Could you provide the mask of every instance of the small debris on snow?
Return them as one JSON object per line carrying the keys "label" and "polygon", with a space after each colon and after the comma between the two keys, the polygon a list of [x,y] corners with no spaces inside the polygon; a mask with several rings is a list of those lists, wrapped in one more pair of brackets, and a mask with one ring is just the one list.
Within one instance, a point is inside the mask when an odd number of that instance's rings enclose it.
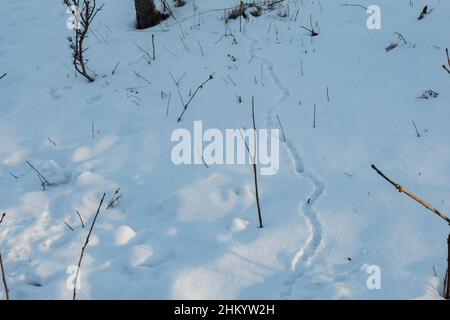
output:
{"label": "small debris on snow", "polygon": [[432,98],[437,98],[439,95],[440,94],[432,90],[426,90],[417,98],[420,99],[424,99],[426,100]]}

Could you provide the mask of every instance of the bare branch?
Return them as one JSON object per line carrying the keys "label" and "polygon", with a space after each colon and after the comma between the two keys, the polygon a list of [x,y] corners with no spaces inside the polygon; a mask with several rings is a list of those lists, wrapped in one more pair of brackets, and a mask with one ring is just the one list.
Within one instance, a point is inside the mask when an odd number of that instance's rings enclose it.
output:
{"label": "bare branch", "polygon": [[214,78],[214,74],[210,74],[208,79],[201,84],[194,92],[191,96],[187,103],[183,105],[183,110],[177,121],[180,122],[181,122],[183,116],[191,102],[199,90],[203,88],[204,85]]}
{"label": "bare branch", "polygon": [[84,57],[84,54],[87,49],[84,48],[84,43],[89,31],[89,29],[94,19],[103,8],[104,4],[97,6],[96,0],[83,0],[83,3],[80,7],[80,0],[64,0],[64,3],[69,7],[75,7],[78,12],[74,12],[76,20],[76,24],[74,30],[75,33],[74,38],[68,36],[69,46],[72,50],[72,62],[76,71],[84,77],[90,82],[95,81],[94,76],[89,74],[87,66],[87,61]]}
{"label": "bare branch", "polygon": [[73,296],[73,300],[76,300],[76,289],[79,273],[84,255],[85,250],[89,242],[95,223],[97,219],[103,203],[106,195],[106,193],[104,193],[101,199],[99,206],[95,215],[89,231],[84,244],[82,248],[79,260],[75,277],[74,282]]}
{"label": "bare branch", "polygon": [[393,181],[389,178],[383,173],[374,165],[371,165],[372,169],[374,170],[382,177],[392,185],[400,192],[405,194],[421,204],[429,210],[435,213],[436,214],[448,223],[450,224],[450,219],[442,213],[409,191],[403,187],[399,184]]}
{"label": "bare branch", "polygon": [[27,159],[26,162],[35,172],[36,172],[42,183],[48,186],[50,186],[51,185],[49,181],[32,165]]}
{"label": "bare branch", "polygon": [[6,296],[6,300],[10,300],[9,291],[8,284],[7,286],[6,276],[3,263],[2,256],[0,253],[0,266],[2,274],[2,279]]}
{"label": "bare branch", "polygon": [[76,212],[80,220],[82,227],[83,228],[85,228],[83,220],[81,216],[81,215],[77,209]]}

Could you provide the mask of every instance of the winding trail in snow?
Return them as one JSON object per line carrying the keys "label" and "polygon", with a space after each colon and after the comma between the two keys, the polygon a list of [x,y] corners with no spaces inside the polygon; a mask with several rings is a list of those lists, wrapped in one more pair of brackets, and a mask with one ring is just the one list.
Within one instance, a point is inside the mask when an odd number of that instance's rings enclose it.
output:
{"label": "winding trail in snow", "polygon": [[[312,185],[312,191],[308,194],[306,199],[302,200],[299,204],[299,213],[303,215],[307,222],[310,235],[304,246],[298,250],[291,261],[291,274],[284,283],[284,287],[281,293],[282,298],[287,299],[291,296],[293,288],[298,280],[303,276],[306,268],[311,265],[311,261],[314,259],[318,252],[322,241],[322,229],[316,212],[314,209],[314,204],[320,197],[324,190],[324,185],[319,176],[305,168],[304,164],[299,152],[290,139],[286,136],[286,143],[281,143],[290,156],[295,174],[301,178],[307,179]],[[250,43],[250,59],[255,58],[263,63],[267,69],[270,76],[273,82],[278,88],[281,94],[277,100],[268,109],[265,121],[265,127],[276,127],[275,114],[276,109],[282,105],[290,96],[290,92],[282,82],[272,62],[256,54],[256,46],[258,41],[248,36],[246,31],[242,34]]]}

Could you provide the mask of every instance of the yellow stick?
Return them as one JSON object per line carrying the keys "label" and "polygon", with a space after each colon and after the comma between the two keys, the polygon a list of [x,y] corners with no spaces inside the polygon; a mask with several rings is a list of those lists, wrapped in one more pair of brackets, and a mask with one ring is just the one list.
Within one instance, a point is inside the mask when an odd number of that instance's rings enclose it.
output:
{"label": "yellow stick", "polygon": [[421,204],[429,210],[433,212],[450,224],[450,219],[441,212],[426,202],[424,201],[414,194],[401,186],[400,184],[396,183],[389,178],[385,175],[379,170],[377,168],[375,165],[372,165],[372,168],[381,176],[391,184],[400,192],[405,194]]}

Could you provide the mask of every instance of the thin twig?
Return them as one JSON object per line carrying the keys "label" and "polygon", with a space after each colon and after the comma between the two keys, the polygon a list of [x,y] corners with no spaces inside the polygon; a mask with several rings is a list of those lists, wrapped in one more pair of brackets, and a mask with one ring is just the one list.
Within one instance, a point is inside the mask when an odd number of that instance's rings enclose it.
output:
{"label": "thin twig", "polygon": [[32,165],[27,159],[26,162],[37,174],[39,178],[43,180],[43,182],[45,182],[47,186],[50,186],[51,185],[49,181]]}
{"label": "thin twig", "polygon": [[167,104],[166,111],[166,117],[170,116],[169,115],[169,111],[171,99],[171,91],[170,91]]}
{"label": "thin twig", "polygon": [[55,141],[49,137],[48,136],[48,141],[55,146],[57,145]]}
{"label": "thin twig", "polygon": [[10,172],[9,173],[10,175],[16,179],[18,179],[20,178],[16,175]]}
{"label": "thin twig", "polygon": [[112,72],[112,75],[115,75],[115,73],[120,63],[120,61],[118,61]]}
{"label": "thin twig", "polygon": [[157,59],[156,58],[155,49],[155,44],[154,40],[155,36],[156,35],[152,34],[152,46],[153,60]]}
{"label": "thin twig", "polygon": [[367,11],[368,8],[362,5],[358,4],[341,4],[341,6],[348,7],[359,7],[365,9]]}
{"label": "thin twig", "polygon": [[397,32],[393,33],[398,36],[404,43],[406,46],[407,42],[405,38],[401,33]]}
{"label": "thin twig", "polygon": [[85,228],[83,220],[81,216],[81,215],[77,209],[76,212],[80,220],[82,227],[83,228]]}
{"label": "thin twig", "polygon": [[4,73],[1,77],[0,75],[0,80],[4,78],[7,74],[8,73]]}
{"label": "thin twig", "polygon": [[449,51],[447,47],[446,49],[445,52],[446,50],[446,55],[449,67],[450,67],[450,60]]}
{"label": "thin twig", "polygon": [[175,80],[175,79],[171,73],[170,71],[169,74],[171,77],[177,88],[178,86],[179,88],[179,85],[181,81],[186,75],[186,73],[185,73],[181,76],[180,77],[178,80]]}
{"label": "thin twig", "polygon": [[450,224],[450,219],[442,213],[409,191],[403,187],[399,184],[393,181],[384,174],[374,165],[371,165],[372,169],[374,170],[382,177],[392,185],[400,192],[405,194],[421,204],[429,210],[433,212]]}
{"label": "thin twig", "polygon": [[74,229],[65,221],[62,222],[72,231],[74,231]]}
{"label": "thin twig", "polygon": [[420,138],[421,137],[419,133],[418,129],[414,121],[412,121],[413,124],[418,138]]}
{"label": "thin twig", "polygon": [[450,60],[448,48],[445,49],[447,50],[445,50],[448,63],[448,68],[446,65],[442,65],[443,69],[447,71],[449,75],[450,73]]}
{"label": "thin twig", "polygon": [[149,65],[151,62],[151,56],[147,50],[146,50],[142,47],[134,40],[132,40],[138,49],[142,51],[145,55],[147,57],[147,61]]}
{"label": "thin twig", "polygon": [[313,124],[313,128],[316,128],[316,104],[314,104],[314,111]]}
{"label": "thin twig", "polygon": [[450,300],[450,233],[447,240],[448,249],[447,266],[446,279],[445,286],[446,290],[445,295],[444,294],[445,299]]}
{"label": "thin twig", "polygon": [[257,140],[256,136],[256,132],[255,109],[255,97],[252,97],[252,110],[253,132],[253,155],[250,151],[250,149],[241,132],[242,139],[244,140],[245,146],[247,150],[247,151],[252,159],[253,171],[253,175],[255,183],[255,187],[256,205],[258,209],[258,213],[259,225],[260,228],[264,228],[261,210],[261,206],[259,200],[258,177],[258,175],[256,163],[257,159],[256,158],[256,144]]}
{"label": "thin twig", "polygon": [[99,206],[95,215],[89,231],[84,244],[82,248],[79,260],[75,277],[74,281],[73,300],[76,300],[76,290],[78,279],[79,273],[84,255],[85,250],[89,242],[91,234],[100,211],[104,200],[106,195],[106,193],[104,193],[101,199]]}
{"label": "thin twig", "polygon": [[203,163],[206,168],[210,168],[209,167],[205,160],[204,161],[204,157],[198,149],[197,152],[198,154],[201,158]]}
{"label": "thin twig", "polygon": [[2,223],[6,215],[6,212],[4,212],[1,217],[0,220],[0,225]]}
{"label": "thin twig", "polygon": [[114,193],[113,197],[112,198],[109,202],[106,209],[108,210],[112,208],[119,202],[122,197],[122,194],[119,194],[120,190],[120,188],[118,188]]}
{"label": "thin twig", "polygon": [[150,85],[151,85],[151,82],[141,75],[135,71],[133,71],[137,77],[142,79]]}
{"label": "thin twig", "polygon": [[278,115],[276,115],[280,128],[281,129],[284,142],[286,143],[287,139],[286,138],[282,124]]}
{"label": "thin twig", "polygon": [[253,98],[252,96],[252,117],[254,133],[254,154],[253,169],[255,188],[256,198],[258,213],[260,228],[263,228],[263,222],[260,203],[259,196],[258,182],[257,175],[256,153],[256,146],[257,142],[256,131],[255,110],[254,96]]}
{"label": "thin twig", "polygon": [[200,41],[198,41],[198,44],[203,58],[204,56],[205,58],[205,54],[201,45]]}
{"label": "thin twig", "polygon": [[177,121],[180,122],[181,122],[183,116],[191,102],[199,90],[202,89],[205,84],[214,78],[214,74],[210,74],[208,79],[201,84],[194,92],[191,96],[187,103],[183,105],[183,110]]}
{"label": "thin twig", "polygon": [[10,300],[9,291],[8,284],[7,286],[6,276],[3,263],[2,256],[0,253],[0,265],[2,273],[2,279],[6,296],[6,300]]}

